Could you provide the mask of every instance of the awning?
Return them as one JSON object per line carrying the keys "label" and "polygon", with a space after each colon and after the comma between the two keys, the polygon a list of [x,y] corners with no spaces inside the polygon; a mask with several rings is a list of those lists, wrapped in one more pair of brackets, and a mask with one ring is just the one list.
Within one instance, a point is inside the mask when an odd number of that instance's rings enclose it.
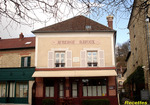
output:
{"label": "awning", "polygon": [[117,76],[117,74],[115,70],[68,70],[70,71],[67,70],[63,71],[65,70],[61,71],[35,71],[33,75],[31,76],[34,77],[93,77],[108,76]]}

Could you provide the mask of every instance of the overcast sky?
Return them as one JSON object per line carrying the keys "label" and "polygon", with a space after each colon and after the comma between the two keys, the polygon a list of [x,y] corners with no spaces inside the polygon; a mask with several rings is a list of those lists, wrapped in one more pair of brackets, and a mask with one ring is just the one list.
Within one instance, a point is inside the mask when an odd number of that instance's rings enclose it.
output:
{"label": "overcast sky", "polygon": [[[31,27],[26,25],[19,25],[15,23],[8,24],[10,20],[6,18],[2,18],[0,22],[1,23],[0,28],[0,37],[3,39],[14,38],[18,38],[20,33],[22,32],[25,36],[26,37],[34,36],[32,32],[31,31],[47,26],[51,25],[58,22],[59,21],[55,21],[55,19],[53,19],[46,23],[40,24],[42,23],[34,23]],[[126,19],[121,18],[122,14],[118,14],[118,16],[114,17],[113,26],[114,30],[118,31],[117,32],[117,37],[116,41],[117,40],[116,44],[120,43],[121,44],[127,41],[128,39],[129,41],[129,32],[127,28],[128,23],[129,19],[130,16],[126,16],[125,15]],[[106,17],[109,15],[107,14],[102,15],[104,16],[100,16],[96,17],[96,18],[91,15],[92,16],[87,16],[87,17],[104,25],[107,26],[107,22]],[[65,20],[73,17],[73,15],[71,14],[66,16],[65,13],[62,20]],[[43,16],[39,16],[39,18],[43,19],[44,18]],[[74,11],[74,14],[76,14],[76,11]],[[78,13],[76,16],[79,15]]]}

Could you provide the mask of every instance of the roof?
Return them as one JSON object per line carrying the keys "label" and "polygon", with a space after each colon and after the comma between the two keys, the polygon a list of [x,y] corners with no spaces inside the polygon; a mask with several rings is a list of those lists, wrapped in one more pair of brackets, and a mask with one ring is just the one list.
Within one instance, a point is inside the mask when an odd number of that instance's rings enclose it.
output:
{"label": "roof", "polygon": [[0,39],[0,50],[16,49],[29,48],[35,48],[35,37],[23,37],[25,38],[21,38],[7,39]]}
{"label": "roof", "polygon": [[[111,31],[115,32],[116,31],[112,29],[99,23],[92,20],[84,16],[80,15],[81,16],[77,16],[62,22],[54,24],[55,25],[52,25],[39,29],[32,31],[34,33],[43,33],[58,32],[89,32],[89,31],[91,32],[108,31],[106,32]],[[86,26],[89,28],[88,30],[86,27]]]}

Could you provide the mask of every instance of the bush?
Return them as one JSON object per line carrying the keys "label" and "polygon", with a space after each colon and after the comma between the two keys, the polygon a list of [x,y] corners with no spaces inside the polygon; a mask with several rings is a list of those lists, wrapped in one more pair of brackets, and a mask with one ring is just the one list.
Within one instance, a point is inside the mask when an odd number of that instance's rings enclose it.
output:
{"label": "bush", "polygon": [[88,100],[83,100],[82,103],[82,105],[109,105],[110,103],[110,101],[106,99],[86,99]]}
{"label": "bush", "polygon": [[56,102],[52,99],[43,99],[42,101],[42,105],[54,105],[55,103]]}

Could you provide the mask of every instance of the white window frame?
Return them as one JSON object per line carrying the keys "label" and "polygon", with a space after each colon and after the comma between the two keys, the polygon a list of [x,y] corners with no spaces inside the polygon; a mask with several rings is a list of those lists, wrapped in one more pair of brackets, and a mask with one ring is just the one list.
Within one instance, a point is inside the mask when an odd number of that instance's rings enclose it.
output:
{"label": "white window frame", "polygon": [[[66,58],[65,60],[66,55],[65,51],[55,51],[54,56],[54,62],[55,64],[54,64],[57,69],[56,65],[57,64],[56,60],[57,58],[56,57],[56,53],[60,54],[59,55],[59,59],[58,57],[59,61],[58,64],[60,68],[62,68],[61,65],[64,64],[63,68],[64,67],[66,66],[66,60],[65,62]],[[61,62],[62,56],[61,58],[61,54],[64,54],[64,63]]]}
{"label": "white window frame", "polygon": [[[98,57],[98,51],[96,50],[87,50],[86,54],[87,52],[87,68],[88,67],[98,67]],[[91,57],[92,61],[91,62],[88,61],[88,55],[89,57],[88,53],[91,52],[91,55],[92,59]],[[96,52],[96,56],[97,60],[95,63],[94,61],[94,57],[93,53]],[[91,63],[91,66],[88,65],[89,63]],[[96,64],[97,64],[96,66],[93,65]]]}

